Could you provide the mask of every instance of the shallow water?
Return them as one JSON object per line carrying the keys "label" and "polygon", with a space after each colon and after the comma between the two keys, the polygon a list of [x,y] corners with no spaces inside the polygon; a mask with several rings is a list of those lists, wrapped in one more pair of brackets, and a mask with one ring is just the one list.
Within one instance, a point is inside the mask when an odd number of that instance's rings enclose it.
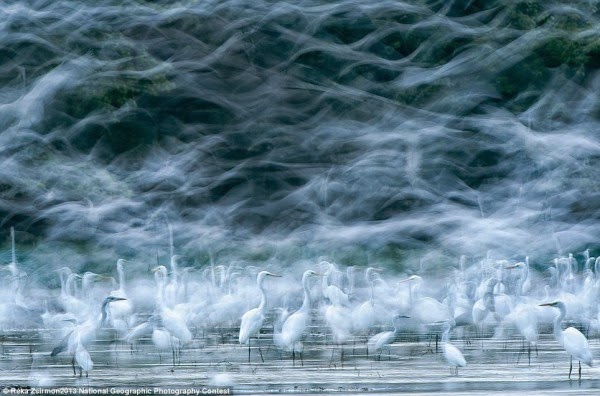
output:
{"label": "shallow water", "polygon": [[[351,340],[341,345],[331,345],[322,334],[313,333],[304,345],[305,351],[301,359],[277,350],[269,339],[269,334],[261,334],[260,351],[253,346],[249,365],[247,347],[238,345],[231,332],[224,329],[222,334],[200,335],[174,359],[169,351],[158,354],[149,340],[143,340],[132,349],[122,342],[98,342],[90,350],[95,366],[88,376],[74,376],[67,356],[50,357],[51,343],[42,340],[37,332],[16,332],[3,336],[0,366],[0,385],[29,386],[121,388],[200,388],[210,385],[232,386],[236,394],[293,393],[360,393],[379,394],[402,393],[429,394],[522,394],[526,392],[550,394],[594,394],[600,385],[597,368],[582,367],[582,379],[578,382],[576,363],[572,376],[572,380],[568,380],[569,359],[550,334],[543,334],[536,350],[532,349],[529,364],[527,349],[520,338],[478,338],[471,336],[453,341],[464,353],[468,363],[455,377],[446,364],[440,350],[435,353],[435,338],[424,334],[402,334],[390,347],[379,355],[367,357],[364,339]],[[595,338],[591,343],[593,354],[599,356],[600,344]]]}

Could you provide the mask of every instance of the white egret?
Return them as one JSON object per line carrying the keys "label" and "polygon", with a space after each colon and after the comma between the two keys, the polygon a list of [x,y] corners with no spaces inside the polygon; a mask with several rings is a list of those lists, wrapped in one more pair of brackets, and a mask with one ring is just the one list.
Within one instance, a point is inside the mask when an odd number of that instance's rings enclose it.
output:
{"label": "white egret", "polygon": [[283,324],[280,335],[279,342],[280,344],[285,346],[288,350],[291,350],[294,364],[295,364],[295,353],[297,345],[309,323],[310,300],[309,279],[313,276],[323,276],[320,274],[312,270],[308,270],[304,272],[302,279],[302,284],[304,292],[304,296],[303,303],[300,309],[288,316]]}
{"label": "white egret", "polygon": [[504,322],[514,324],[519,332],[528,343],[528,362],[530,363],[532,344],[537,349],[539,316],[538,312],[543,309],[537,306],[532,299],[526,296],[529,292],[531,287],[529,280],[529,259],[527,256],[525,262],[519,262],[505,269],[520,269],[524,270],[519,276],[516,290],[517,294],[516,298],[518,303],[504,319]]}
{"label": "white egret", "polygon": [[400,320],[403,318],[409,318],[409,316],[401,315],[395,315],[392,320],[392,322],[394,329],[393,331],[386,331],[378,333],[373,336],[368,340],[367,345],[367,357],[370,351],[379,352],[379,360],[384,347],[388,347],[395,339],[399,331],[400,327]]}
{"label": "white egret", "polygon": [[320,262],[320,266],[326,266],[327,268],[323,276],[322,283],[322,288],[323,296],[328,300],[334,305],[340,305],[349,306],[349,296],[345,293],[337,286],[328,284],[328,280],[329,276],[335,271],[337,271],[335,265],[326,261]]}
{"label": "white egret", "polygon": [[[341,352],[340,354],[342,363],[344,354],[343,347],[343,343],[347,341],[351,337],[352,323],[351,311],[346,307],[337,303],[333,303],[325,306],[322,309],[324,320],[331,331],[333,343],[341,346]],[[335,348],[332,348],[331,360],[330,363],[333,363]]]}
{"label": "white egret", "polygon": [[354,332],[364,332],[368,333],[371,327],[376,323],[377,317],[377,313],[375,308],[374,289],[374,282],[371,278],[374,271],[378,271],[374,268],[370,267],[365,272],[365,276],[369,290],[369,299],[361,304],[352,311],[352,324]]}
{"label": "white egret", "polygon": [[[248,344],[248,363],[250,363],[250,338],[254,335],[259,332],[262,327],[267,311],[267,296],[264,281],[267,276],[280,277],[280,275],[276,275],[267,271],[261,271],[257,276],[257,284],[261,294],[261,301],[259,306],[248,311],[242,316],[239,334],[239,344]],[[262,358],[262,352],[258,351],[261,353],[261,360]]]}
{"label": "white egret", "polygon": [[100,316],[92,317],[85,322],[75,327],[61,342],[58,346],[53,349],[50,356],[55,356],[65,351],[72,356],[72,363],[74,375],[76,375],[75,362],[80,366],[80,376],[82,376],[82,371],[86,371],[86,377],[93,366],[89,353],[87,349],[96,338],[96,331],[104,325],[108,316],[107,308],[110,303],[123,300],[124,298],[109,296],[102,303]]}
{"label": "white egret", "polygon": [[72,272],[69,267],[63,267],[57,270],[61,283],[61,289],[59,299],[59,303],[66,312],[80,318],[87,315],[88,305],[75,296],[75,283],[76,279],[81,279],[81,276]]}
{"label": "white egret", "polygon": [[[418,320],[421,324],[428,325],[450,321],[452,317],[447,306],[434,298],[428,297],[414,297],[423,281],[421,277],[417,275],[413,275],[400,282],[409,282],[409,303],[411,316]],[[412,282],[417,282],[413,286]]]}
{"label": "white egret", "polygon": [[119,288],[110,292],[110,295],[123,298],[123,300],[113,302],[109,307],[109,317],[111,322],[111,326],[122,334],[132,325],[133,321],[132,313],[133,309],[131,302],[126,298],[128,297],[125,288],[125,280],[124,265],[127,261],[123,259],[117,259],[117,270],[119,282]]}
{"label": "white egret", "polygon": [[[409,282],[409,316],[414,317],[420,324],[430,328],[438,325],[443,322],[454,322],[453,316],[450,312],[448,306],[433,298],[429,297],[414,297],[413,295],[417,293],[423,281],[421,277],[417,275],[413,275],[408,278],[399,282]],[[435,332],[436,352],[438,347],[438,341],[439,333]],[[416,281],[415,285],[411,284]]]}
{"label": "white egret", "polygon": [[444,327],[444,331],[442,337],[442,348],[444,356],[446,360],[451,367],[455,369],[455,375],[458,375],[458,367],[463,367],[467,364],[465,359],[461,351],[451,343],[449,341],[449,333],[452,326],[447,322]]}
{"label": "white egret", "polygon": [[581,379],[581,363],[582,361],[587,365],[591,367],[593,364],[593,360],[590,348],[587,339],[580,331],[573,327],[569,327],[563,331],[561,328],[561,323],[565,316],[566,316],[567,310],[565,303],[559,300],[550,303],[540,304],[540,306],[547,306],[559,309],[560,313],[555,319],[554,324],[554,334],[556,339],[571,357],[570,361],[569,378],[570,379],[572,371],[572,364],[573,358],[579,361],[579,379]]}
{"label": "white egret", "polygon": [[168,284],[165,285],[164,297],[166,307],[172,308],[176,305],[181,302],[182,289],[179,285],[179,280],[180,276],[177,263],[178,264],[179,259],[183,257],[179,255],[172,255],[170,260],[170,264],[171,270]]}
{"label": "white egret", "polygon": [[495,312],[495,306],[494,289],[497,282],[496,278],[490,278],[483,282],[482,283],[479,288],[484,285],[486,289],[483,295],[474,304],[472,308],[472,320],[474,325],[481,331],[482,341],[483,343],[483,330],[485,321],[489,314]]}
{"label": "white egret", "polygon": [[155,274],[155,280],[158,287],[158,292],[156,298],[157,310],[165,329],[169,331],[171,335],[175,337],[183,344],[189,343],[192,339],[192,335],[188,327],[185,319],[182,313],[168,307],[165,302],[165,287],[167,275],[166,267],[161,265],[152,270]]}

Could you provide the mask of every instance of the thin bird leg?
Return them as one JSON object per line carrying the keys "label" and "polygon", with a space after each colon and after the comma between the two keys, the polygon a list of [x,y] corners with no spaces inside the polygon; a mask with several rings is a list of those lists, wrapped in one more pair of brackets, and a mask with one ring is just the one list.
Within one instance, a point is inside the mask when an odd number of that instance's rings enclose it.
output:
{"label": "thin bird leg", "polygon": [[329,367],[330,366],[334,363],[333,362],[334,358],[335,346],[332,346],[332,351],[330,361]]}
{"label": "thin bird leg", "polygon": [[301,365],[303,368],[303,352],[299,352],[301,361]]}
{"label": "thin bird leg", "polygon": [[569,378],[570,379],[571,379],[572,365],[572,357],[571,355],[570,363]]}
{"label": "thin bird leg", "polygon": [[75,361],[75,356],[73,356],[72,361],[72,366],[74,374],[74,376],[76,376]]}
{"label": "thin bird leg", "polygon": [[251,345],[251,338],[249,338],[248,341],[248,364],[250,364],[251,349],[249,348],[251,348],[250,343]]}
{"label": "thin bird leg", "polygon": [[293,367],[295,367],[295,349],[293,346],[292,351]]}
{"label": "thin bird leg", "polygon": [[581,380],[581,363],[579,360],[579,380]]}
{"label": "thin bird leg", "polygon": [[531,363],[531,343],[529,343],[528,348],[528,364],[530,367]]}
{"label": "thin bird leg", "polygon": [[260,346],[258,346],[258,350],[260,354],[262,363],[264,363],[264,360],[262,352],[260,348]]}

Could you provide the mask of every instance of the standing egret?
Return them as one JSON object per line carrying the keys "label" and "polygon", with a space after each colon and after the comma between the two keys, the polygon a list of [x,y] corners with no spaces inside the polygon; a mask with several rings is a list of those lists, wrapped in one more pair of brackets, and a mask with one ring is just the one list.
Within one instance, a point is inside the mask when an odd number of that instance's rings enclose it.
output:
{"label": "standing egret", "polygon": [[458,367],[463,367],[467,364],[465,359],[462,353],[459,349],[449,342],[449,333],[452,326],[449,322],[444,325],[444,331],[442,337],[442,347],[445,359],[451,367],[455,369],[455,375],[458,376]]}
{"label": "standing egret", "polygon": [[75,362],[80,366],[80,376],[82,376],[82,371],[86,371],[86,377],[93,366],[89,353],[87,349],[96,338],[96,331],[104,325],[107,319],[108,314],[107,309],[110,303],[123,300],[123,298],[112,296],[108,296],[103,302],[101,309],[101,313],[100,317],[96,316],[89,319],[85,322],[75,327],[61,342],[58,346],[53,349],[50,356],[55,356],[65,351],[72,355],[72,363],[74,375],[76,375]]}
{"label": "standing egret", "polygon": [[[415,318],[420,324],[428,328],[436,326],[440,323],[454,321],[453,316],[450,312],[448,306],[433,298],[429,297],[414,297],[413,295],[417,293],[423,281],[421,277],[417,275],[413,275],[408,278],[399,282],[409,282],[409,302],[410,316]],[[439,333],[435,332],[436,352],[438,347],[438,341]],[[412,283],[413,281],[417,283],[414,286]]]}
{"label": "standing egret", "polygon": [[579,379],[581,379],[581,361],[591,367],[593,364],[593,360],[587,339],[580,331],[573,327],[569,327],[565,330],[561,330],[561,323],[566,315],[567,311],[564,301],[555,301],[551,303],[540,304],[540,306],[547,306],[557,308],[561,311],[554,321],[554,334],[556,339],[571,357],[570,361],[569,380],[572,372],[572,365],[573,357],[579,361]]}
{"label": "standing egret", "polygon": [[[153,269],[156,284],[158,288],[158,292],[156,296],[156,311],[164,328],[160,328],[160,331],[166,331],[172,336],[171,341],[173,357],[173,365],[175,365],[176,357],[184,345],[192,342],[192,335],[187,325],[187,316],[185,312],[178,311],[167,306],[165,300],[165,287],[167,280],[167,268],[161,265]],[[166,339],[166,337],[161,338]]]}
{"label": "standing egret", "polygon": [[367,355],[371,351],[379,352],[379,359],[380,361],[382,351],[384,347],[388,347],[395,339],[400,327],[399,325],[400,319],[405,318],[409,318],[409,316],[399,315],[395,315],[392,321],[394,329],[393,331],[386,331],[378,333],[373,336],[368,340],[367,345]]}
{"label": "standing egret", "polygon": [[327,268],[323,276],[322,283],[322,288],[323,296],[328,300],[334,305],[340,305],[349,306],[349,296],[345,293],[337,286],[328,284],[328,280],[329,276],[337,270],[334,264],[326,261],[320,263],[321,267],[326,265]]}
{"label": "standing egret", "polygon": [[297,345],[301,338],[309,322],[310,299],[309,280],[311,276],[323,276],[320,274],[312,270],[308,270],[304,272],[302,279],[302,284],[304,292],[304,296],[303,303],[300,309],[288,316],[283,324],[278,342],[292,352],[293,364],[295,364],[295,352]]}
{"label": "standing egret", "polygon": [[361,333],[363,332],[368,333],[371,327],[376,323],[377,317],[377,313],[375,309],[374,290],[374,282],[371,278],[374,271],[378,271],[375,268],[369,267],[365,272],[366,283],[369,288],[369,299],[361,304],[352,311],[352,321],[353,331]]}
{"label": "standing egret", "polygon": [[[259,332],[262,327],[267,311],[267,297],[264,282],[266,276],[280,277],[280,275],[276,275],[267,271],[261,271],[257,276],[257,284],[261,294],[261,301],[259,306],[248,311],[242,316],[239,335],[239,344],[248,344],[248,363],[250,363],[250,338]],[[263,362],[262,353],[259,348]]]}
{"label": "standing egret", "polygon": [[121,335],[125,334],[127,330],[133,322],[132,317],[132,312],[133,310],[131,302],[127,298],[127,294],[125,290],[125,279],[124,268],[123,266],[127,261],[123,259],[117,259],[117,270],[119,282],[119,288],[110,292],[110,295],[124,299],[120,301],[116,301],[109,306],[109,316],[112,327],[116,329]]}

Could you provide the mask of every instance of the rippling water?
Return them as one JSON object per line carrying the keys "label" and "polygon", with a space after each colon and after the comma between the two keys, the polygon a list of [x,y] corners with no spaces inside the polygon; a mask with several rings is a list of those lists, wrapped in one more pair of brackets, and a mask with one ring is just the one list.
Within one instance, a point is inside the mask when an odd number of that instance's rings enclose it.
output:
{"label": "rippling water", "polygon": [[[377,265],[391,272],[418,273],[440,278],[463,259],[468,265],[485,258],[519,260],[529,255],[533,267],[544,277],[552,259],[589,250],[592,256],[599,255],[600,173],[600,73],[600,4],[596,1],[369,1],[107,1],[27,1],[0,1],[0,257],[4,263],[11,260],[10,228],[14,226],[19,265],[28,275],[25,291],[41,310],[43,296],[60,286],[55,270],[66,265],[76,272],[112,273],[116,257],[133,260],[128,276],[145,276],[149,268],[177,253],[185,255],[187,268],[204,268],[208,263],[278,268],[300,268],[325,258],[343,265]],[[11,292],[3,293],[3,302],[15,299]]]}

